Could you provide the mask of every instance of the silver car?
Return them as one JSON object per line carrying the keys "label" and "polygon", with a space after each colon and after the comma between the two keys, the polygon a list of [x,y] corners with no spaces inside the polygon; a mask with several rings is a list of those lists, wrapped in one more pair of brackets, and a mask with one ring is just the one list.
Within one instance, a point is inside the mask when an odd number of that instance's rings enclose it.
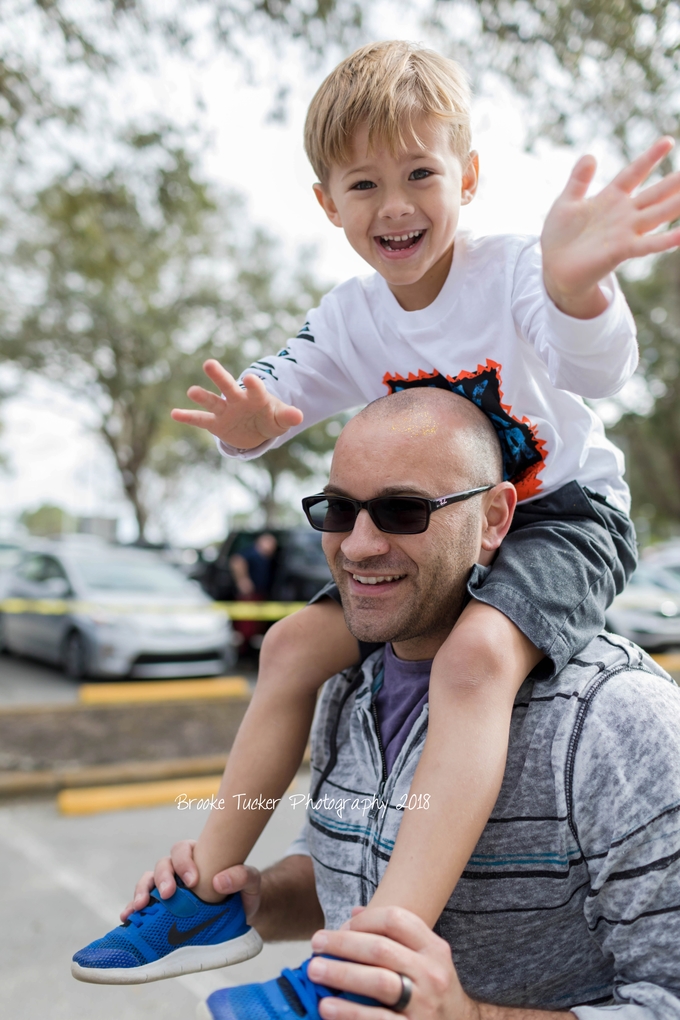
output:
{"label": "silver car", "polygon": [[[62,666],[71,677],[121,677],[140,678],[217,676],[234,665],[235,655],[231,622],[198,587],[152,552],[131,548],[110,546],[96,540],[78,541],[74,539],[33,544],[10,572],[4,594],[10,601],[0,617],[0,648]],[[11,599],[39,601],[39,606],[13,603]]]}
{"label": "silver car", "polygon": [[680,645],[680,576],[643,559],[639,564],[626,589],[616,597],[606,614],[607,628],[652,651]]}

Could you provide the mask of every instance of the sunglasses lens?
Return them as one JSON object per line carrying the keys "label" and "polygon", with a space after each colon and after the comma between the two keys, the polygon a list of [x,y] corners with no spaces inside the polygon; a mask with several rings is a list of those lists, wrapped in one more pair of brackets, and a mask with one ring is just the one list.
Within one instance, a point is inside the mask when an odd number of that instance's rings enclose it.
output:
{"label": "sunglasses lens", "polygon": [[378,528],[388,533],[397,534],[416,534],[424,532],[427,528],[428,520],[428,505],[414,497],[408,498],[391,498],[387,497],[376,500],[372,505],[372,515]]}
{"label": "sunglasses lens", "polygon": [[330,532],[348,532],[353,529],[356,518],[356,512],[353,504],[350,500],[339,497],[322,500],[306,508],[313,527],[319,530]]}

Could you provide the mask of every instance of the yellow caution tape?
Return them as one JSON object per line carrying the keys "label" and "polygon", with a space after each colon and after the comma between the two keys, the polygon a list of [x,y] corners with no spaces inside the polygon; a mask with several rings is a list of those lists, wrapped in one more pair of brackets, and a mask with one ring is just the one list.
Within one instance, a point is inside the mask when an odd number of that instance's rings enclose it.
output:
{"label": "yellow caution tape", "polygon": [[250,699],[250,686],[245,678],[235,676],[210,679],[163,681],[142,681],[80,684],[78,696],[80,702],[91,705],[120,704],[216,699]]}
{"label": "yellow caution tape", "polygon": [[185,613],[200,613],[211,611],[224,614],[233,620],[264,621],[277,621],[305,607],[306,602],[215,602],[201,606],[194,603],[187,605],[167,605],[131,604],[123,606],[66,599],[67,600],[52,599],[34,600],[18,598],[0,599],[0,613],[11,615],[25,614],[46,615],[61,615],[103,613],[107,615],[144,614],[160,614],[175,615]]}
{"label": "yellow caution tape", "polygon": [[303,602],[221,602],[214,605],[225,611],[232,620],[241,620],[274,621],[292,614],[304,608],[307,603]]}

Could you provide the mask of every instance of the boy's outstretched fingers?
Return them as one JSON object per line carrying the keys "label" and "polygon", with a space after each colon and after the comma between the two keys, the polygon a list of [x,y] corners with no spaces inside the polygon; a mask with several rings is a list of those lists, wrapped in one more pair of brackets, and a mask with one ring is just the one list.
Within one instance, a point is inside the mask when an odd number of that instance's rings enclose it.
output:
{"label": "boy's outstretched fingers", "polygon": [[566,198],[572,200],[578,200],[584,198],[593,179],[597,166],[595,158],[590,155],[584,155],[576,163],[572,171],[562,194]]}
{"label": "boy's outstretched fingers", "polygon": [[654,143],[648,150],[625,167],[613,180],[612,184],[630,194],[633,190],[645,181],[653,170],[658,166],[674,147],[674,140],[668,136],[663,136]]}
{"label": "boy's outstretched fingers", "polygon": [[171,417],[178,422],[207,430],[227,444],[243,449],[253,449],[267,440],[280,437],[291,428],[301,424],[304,414],[298,409],[285,403],[269,392],[263,382],[256,375],[247,374],[240,383],[213,358],[204,363],[204,371],[221,392],[221,396],[201,386],[191,386],[187,393],[189,398],[203,407],[203,411],[176,408],[171,411]]}

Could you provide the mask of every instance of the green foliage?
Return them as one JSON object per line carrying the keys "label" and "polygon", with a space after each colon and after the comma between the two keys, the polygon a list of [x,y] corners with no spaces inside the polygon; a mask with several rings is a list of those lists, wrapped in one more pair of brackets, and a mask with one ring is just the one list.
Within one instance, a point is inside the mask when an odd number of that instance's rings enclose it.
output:
{"label": "green foliage", "polygon": [[[257,35],[274,45],[295,39],[320,56],[328,47],[355,37],[362,20],[361,4],[355,0],[173,0],[159,4],[143,0],[4,0],[0,14],[0,67],[0,132],[22,133],[26,128],[54,118],[73,124],[82,114],[78,100],[64,101],[58,82],[73,67],[85,68],[101,78],[130,62],[151,66],[156,45],[192,57],[206,40],[248,63],[244,44]],[[278,98],[286,94],[283,87]]]}
{"label": "green foliage", "polygon": [[[515,89],[529,98],[535,136],[548,136],[559,142],[569,142],[588,118],[600,133],[611,134],[626,152],[637,151],[649,138],[650,130],[677,135],[680,125],[677,86],[680,63],[680,36],[677,30],[680,7],[678,0],[471,0],[434,3],[430,19],[444,47],[452,41],[470,67],[503,75]],[[467,27],[463,37],[456,27],[461,23]]]}
{"label": "green foliage", "polygon": [[638,280],[621,280],[637,323],[641,357],[639,372],[645,379],[653,402],[651,412],[644,414],[627,412],[609,433],[624,446],[627,456],[627,476],[633,496],[633,516],[647,525],[654,537],[662,537],[678,526],[680,515],[680,252],[674,252],[657,259],[648,277]]}
{"label": "green foliage", "polygon": [[52,504],[45,504],[33,511],[26,511],[20,516],[20,521],[33,536],[48,537],[75,532],[75,521],[64,509]]}
{"label": "green foliage", "polygon": [[[199,463],[218,464],[219,458],[211,437],[201,430],[175,425],[168,416],[172,407],[186,404],[186,388],[202,379],[201,365],[207,357],[216,357],[235,373],[265,350],[271,353],[296,333],[307,309],[319,299],[320,291],[303,263],[281,280],[276,254],[281,248],[268,234],[250,228],[244,208],[236,196],[218,196],[200,179],[186,150],[162,134],[130,138],[132,161],[97,178],[76,167],[40,192],[31,211],[32,235],[21,240],[10,260],[14,268],[23,267],[21,292],[32,292],[30,304],[14,309],[15,325],[0,336],[0,354],[24,369],[41,372],[88,402],[96,417],[98,430],[113,454],[127,498],[132,502],[142,536],[149,516],[145,472],[170,478]],[[287,469],[304,475],[304,457],[291,450],[269,455],[263,466],[269,473],[262,500],[273,502],[277,478]],[[313,433],[308,441],[318,453],[323,445]]]}
{"label": "green foliage", "polygon": [[[619,141],[625,150],[639,149],[652,129],[677,134],[680,123],[676,92],[680,55],[680,0],[420,0],[424,31],[442,48],[461,56],[473,71],[489,70],[506,78],[514,88],[530,98],[535,133],[568,142],[588,118]],[[290,41],[299,41],[308,54],[324,56],[334,49],[341,53],[361,41],[381,34],[380,23],[370,24],[377,9],[364,0],[170,0],[160,5],[146,0],[81,0],[77,5],[63,0],[5,0],[0,21],[8,30],[0,47],[0,131],[55,116],[71,120],[78,116],[77,106],[60,101],[54,82],[54,68],[82,65],[101,76],[130,61],[150,64],[157,46],[183,51],[190,59],[206,52],[206,45],[223,49],[248,64],[251,39],[259,36],[275,49]],[[38,46],[31,56],[25,46],[26,31],[44,37],[45,49],[57,55],[47,67]],[[381,9],[402,8],[405,0],[384,0]],[[286,82],[280,82],[278,114],[286,93]]]}

